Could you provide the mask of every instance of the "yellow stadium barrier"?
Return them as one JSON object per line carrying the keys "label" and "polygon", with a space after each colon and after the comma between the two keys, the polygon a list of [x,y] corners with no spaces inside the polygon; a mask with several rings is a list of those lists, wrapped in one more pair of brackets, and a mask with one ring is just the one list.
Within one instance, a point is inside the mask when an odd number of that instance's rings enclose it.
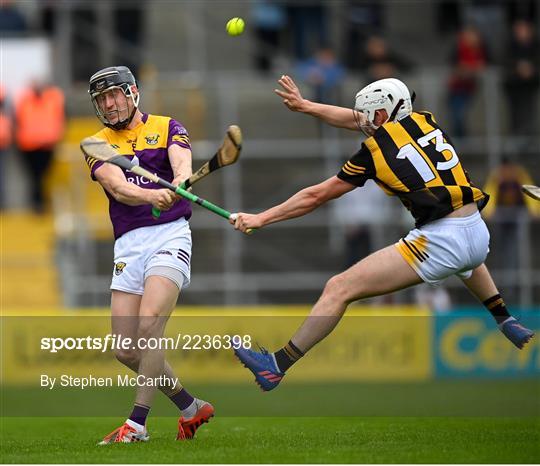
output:
{"label": "yellow stadium barrier", "polygon": [[[426,380],[432,376],[432,337],[429,311],[415,307],[392,308],[378,307],[354,307],[348,311],[346,316],[334,332],[321,344],[312,349],[309,354],[288,377],[289,382],[314,380],[321,381],[353,381]],[[130,374],[115,358],[110,346],[112,341],[109,312],[105,310],[92,311],[21,312],[4,312],[2,318],[2,384],[39,386],[41,376],[106,377],[117,379],[118,375]],[[225,349],[229,336],[237,335],[242,342],[256,346],[257,342],[274,350],[284,345],[308,313],[309,307],[280,307],[200,308],[178,308],[167,325],[166,340],[158,342],[166,349],[167,358],[183,381],[213,381],[218,373],[220,381],[245,382],[250,376],[235,358],[231,349]],[[106,340],[107,351],[87,348],[94,343],[104,345]]]}

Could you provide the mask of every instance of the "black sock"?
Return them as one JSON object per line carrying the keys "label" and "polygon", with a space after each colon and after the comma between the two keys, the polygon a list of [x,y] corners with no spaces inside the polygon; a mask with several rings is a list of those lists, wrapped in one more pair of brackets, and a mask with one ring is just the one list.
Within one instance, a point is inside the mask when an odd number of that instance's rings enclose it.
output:
{"label": "black sock", "polygon": [[150,409],[150,407],[138,404],[134,404],[133,410],[130,416],[129,417],[130,420],[140,425],[144,426]]}
{"label": "black sock", "polygon": [[305,354],[300,350],[290,341],[283,348],[273,353],[278,367],[281,372],[284,372],[302,357]]}
{"label": "black sock", "polygon": [[506,320],[511,317],[501,296],[497,294],[483,302],[484,305],[492,315],[498,324],[500,324]]}

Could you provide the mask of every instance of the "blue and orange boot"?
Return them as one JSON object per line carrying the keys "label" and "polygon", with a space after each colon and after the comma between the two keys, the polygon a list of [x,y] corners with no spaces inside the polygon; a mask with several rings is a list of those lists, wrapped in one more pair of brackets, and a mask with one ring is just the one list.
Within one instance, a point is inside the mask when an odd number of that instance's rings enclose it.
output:
{"label": "blue and orange boot", "polygon": [[522,349],[526,343],[528,343],[534,335],[534,332],[521,325],[514,317],[510,317],[502,323],[498,325],[501,331],[517,348]]}
{"label": "blue and orange boot", "polygon": [[280,371],[272,354],[268,353],[264,348],[260,348],[261,352],[254,351],[249,349],[241,348],[234,350],[236,356],[244,366],[252,372],[255,376],[255,381],[263,391],[269,391],[277,387],[280,382],[285,375],[285,373]]}

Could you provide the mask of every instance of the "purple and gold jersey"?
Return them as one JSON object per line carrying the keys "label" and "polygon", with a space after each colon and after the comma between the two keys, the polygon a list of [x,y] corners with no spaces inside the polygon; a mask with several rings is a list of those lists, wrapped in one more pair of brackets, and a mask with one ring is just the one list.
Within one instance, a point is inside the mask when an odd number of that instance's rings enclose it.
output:
{"label": "purple and gold jersey", "polygon": [[[133,160],[142,167],[168,181],[172,181],[174,176],[168,156],[168,148],[174,144],[187,149],[191,148],[187,131],[180,123],[168,117],[143,114],[142,123],[132,130],[127,129],[116,131],[106,127],[93,136],[105,140],[122,154]],[[152,205],[130,206],[117,201],[111,194],[104,190],[109,200],[109,212],[114,232],[115,240],[126,232],[140,227],[149,226],[171,222],[182,217],[189,219],[191,215],[191,207],[189,202],[183,199],[175,203],[171,209],[162,213],[158,219],[153,218],[151,213]],[[122,168],[127,180],[143,188],[154,189],[163,189],[159,185]],[[104,163],[88,156],[86,160],[90,168],[92,180],[96,180],[95,172]]]}
{"label": "purple and gold jersey", "polygon": [[365,140],[361,148],[349,161],[344,164],[337,176],[341,179],[359,187],[363,186],[367,179],[373,179],[388,195],[396,195],[409,210],[415,219],[417,227],[443,217],[469,203],[476,203],[481,211],[490,197],[473,185],[462,165],[449,137],[437,124],[430,112],[413,112],[412,114],[396,122],[385,123],[375,131],[374,135]]}

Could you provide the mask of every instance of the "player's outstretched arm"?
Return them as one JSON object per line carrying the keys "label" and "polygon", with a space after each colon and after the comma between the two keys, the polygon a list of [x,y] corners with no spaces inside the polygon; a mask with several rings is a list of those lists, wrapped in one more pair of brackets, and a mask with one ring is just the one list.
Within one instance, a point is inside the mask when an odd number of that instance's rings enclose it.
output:
{"label": "player's outstretched arm", "polygon": [[358,112],[350,108],[341,107],[313,102],[303,98],[299,89],[291,77],[283,75],[278,81],[282,89],[274,89],[275,93],[283,99],[283,102],[290,110],[308,114],[317,118],[332,126],[357,131],[361,131],[360,126],[365,125],[365,116]]}
{"label": "player's outstretched arm", "polygon": [[314,210],[321,205],[330,200],[339,197],[355,188],[355,186],[340,179],[336,175],[317,185],[310,186],[298,192],[284,202],[261,213],[256,215],[244,213],[236,213],[229,222],[237,229],[245,233],[251,229],[259,229],[267,225],[285,220],[302,216]]}

